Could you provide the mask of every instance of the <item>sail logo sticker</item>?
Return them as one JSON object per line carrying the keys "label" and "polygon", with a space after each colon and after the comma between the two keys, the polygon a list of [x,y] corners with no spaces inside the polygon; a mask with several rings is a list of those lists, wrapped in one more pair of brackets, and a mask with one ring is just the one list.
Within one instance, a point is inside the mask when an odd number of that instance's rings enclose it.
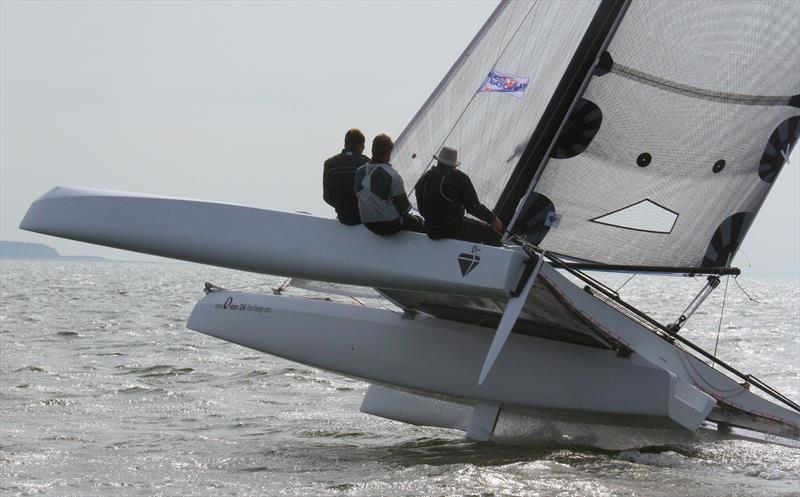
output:
{"label": "sail logo sticker", "polygon": [[477,245],[473,245],[471,253],[463,253],[459,254],[458,259],[458,263],[460,271],[461,271],[462,277],[466,277],[471,271],[477,267],[480,262],[480,257],[479,255],[480,249]]}
{"label": "sail logo sticker", "polygon": [[485,78],[478,92],[494,92],[507,93],[519,98],[523,97],[528,86],[529,78],[517,76],[505,73],[492,69]]}
{"label": "sail logo sticker", "polygon": [[553,211],[549,211],[543,225],[547,226],[545,227],[556,228],[560,225],[561,215]]}

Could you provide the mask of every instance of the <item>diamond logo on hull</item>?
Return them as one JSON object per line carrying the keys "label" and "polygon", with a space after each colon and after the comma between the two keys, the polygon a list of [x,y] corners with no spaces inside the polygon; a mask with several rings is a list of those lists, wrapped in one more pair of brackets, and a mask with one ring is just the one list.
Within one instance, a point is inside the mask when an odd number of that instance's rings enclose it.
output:
{"label": "diamond logo on hull", "polygon": [[480,263],[480,256],[474,254],[468,253],[461,253],[458,257],[458,262],[461,273],[464,278]]}

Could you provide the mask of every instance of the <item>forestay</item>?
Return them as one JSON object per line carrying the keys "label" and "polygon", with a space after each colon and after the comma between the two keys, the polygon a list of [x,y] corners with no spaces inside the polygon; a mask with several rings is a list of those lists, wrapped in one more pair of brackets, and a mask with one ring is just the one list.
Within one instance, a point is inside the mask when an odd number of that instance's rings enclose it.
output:
{"label": "forestay", "polygon": [[432,157],[444,144],[458,149],[461,169],[471,177],[482,202],[491,206],[497,202],[504,187],[518,163],[533,130],[541,118],[600,4],[599,0],[579,2],[539,1],[502,2],[398,139],[392,157],[392,162],[410,189],[432,164]]}
{"label": "forestay", "polygon": [[[526,165],[535,185],[518,212],[512,230],[546,249],[572,258],[608,264],[653,266],[708,267],[728,266],[800,134],[800,2],[664,2],[632,1],[611,42],[552,150],[549,159]],[[561,70],[553,61],[538,61],[546,65],[529,69],[537,73]],[[501,158],[494,156],[491,171],[503,170]]]}

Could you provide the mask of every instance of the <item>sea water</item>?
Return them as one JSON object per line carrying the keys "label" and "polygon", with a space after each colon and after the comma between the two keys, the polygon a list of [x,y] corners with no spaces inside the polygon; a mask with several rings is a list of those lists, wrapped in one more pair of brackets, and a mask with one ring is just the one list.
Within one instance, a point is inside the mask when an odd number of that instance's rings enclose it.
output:
{"label": "sea water", "polygon": [[[743,440],[701,439],[616,450],[519,438],[521,445],[468,442],[460,432],[408,425],[361,414],[358,409],[367,384],[286,361],[187,330],[184,323],[207,280],[228,288],[267,291],[283,282],[278,278],[181,263],[1,261],[0,271],[0,495],[105,496],[321,495],[326,496],[686,496],[800,496],[800,449]],[[738,282],[759,302],[752,302],[730,279],[720,327],[725,280],[681,333],[712,351],[717,344],[719,358],[759,377],[797,401],[800,388],[800,280],[760,279],[744,276]],[[663,322],[673,321],[704,283],[703,278],[634,278],[620,292]],[[606,280],[619,287],[624,280],[617,276]]]}

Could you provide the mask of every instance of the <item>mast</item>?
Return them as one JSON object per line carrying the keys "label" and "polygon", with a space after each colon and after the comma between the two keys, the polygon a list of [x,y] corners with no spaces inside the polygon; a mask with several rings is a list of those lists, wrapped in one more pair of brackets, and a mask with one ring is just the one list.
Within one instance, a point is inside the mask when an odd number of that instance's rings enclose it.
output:
{"label": "mast", "polygon": [[509,231],[515,216],[515,210],[532,187],[539,172],[545,165],[553,145],[578,99],[583,92],[602,53],[607,47],[631,0],[602,0],[554,94],[518,162],[495,207],[494,212],[503,222]]}

